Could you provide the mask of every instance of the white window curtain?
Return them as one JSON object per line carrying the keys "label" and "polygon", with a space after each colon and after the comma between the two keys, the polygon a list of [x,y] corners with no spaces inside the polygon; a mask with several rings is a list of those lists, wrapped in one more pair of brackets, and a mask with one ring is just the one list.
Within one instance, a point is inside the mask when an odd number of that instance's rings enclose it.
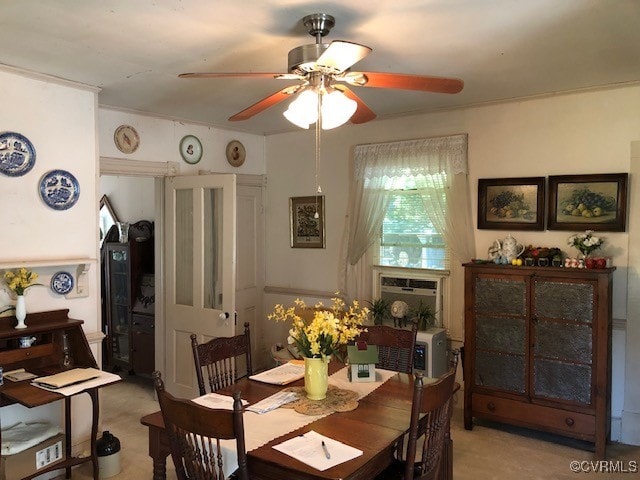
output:
{"label": "white window curtain", "polygon": [[434,227],[443,237],[455,257],[467,261],[475,256],[475,247],[469,195],[467,157],[467,135],[448,136],[379,144],[359,145],[355,147],[353,175],[351,179],[348,215],[345,230],[344,266],[340,281],[341,291],[354,298],[371,298],[371,277],[358,279],[366,268],[358,264],[368,250],[379,238],[385,213],[391,197],[390,189],[401,187],[400,180],[410,178],[413,187],[420,191],[425,205],[425,210]]}

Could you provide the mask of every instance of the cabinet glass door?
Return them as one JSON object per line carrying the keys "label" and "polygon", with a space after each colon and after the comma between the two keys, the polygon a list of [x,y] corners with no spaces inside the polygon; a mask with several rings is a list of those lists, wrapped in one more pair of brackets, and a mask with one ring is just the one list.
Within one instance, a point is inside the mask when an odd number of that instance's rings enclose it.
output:
{"label": "cabinet glass door", "polygon": [[112,247],[109,251],[110,290],[111,294],[110,300],[111,304],[110,313],[111,331],[110,329],[112,360],[127,363],[130,357],[130,325],[129,316],[130,304],[129,251],[127,247]]}
{"label": "cabinet glass door", "polygon": [[580,403],[590,405],[592,400],[593,329],[595,285],[589,282],[566,281],[537,278],[533,284],[533,328],[532,332],[534,344],[533,354],[533,378],[532,392],[533,396]]}

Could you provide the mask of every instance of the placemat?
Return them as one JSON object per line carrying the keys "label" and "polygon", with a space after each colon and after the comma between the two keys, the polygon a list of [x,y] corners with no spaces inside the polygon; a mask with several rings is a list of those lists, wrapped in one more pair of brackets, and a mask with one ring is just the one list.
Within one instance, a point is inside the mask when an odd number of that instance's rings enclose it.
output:
{"label": "placemat", "polygon": [[306,392],[304,387],[288,387],[282,390],[295,392],[300,398],[295,401],[282,406],[281,408],[291,408],[299,413],[307,415],[320,415],[329,414],[335,412],[347,412],[357,409],[359,394],[355,391],[338,388],[329,384],[326,398],[322,400],[311,400],[306,397]]}

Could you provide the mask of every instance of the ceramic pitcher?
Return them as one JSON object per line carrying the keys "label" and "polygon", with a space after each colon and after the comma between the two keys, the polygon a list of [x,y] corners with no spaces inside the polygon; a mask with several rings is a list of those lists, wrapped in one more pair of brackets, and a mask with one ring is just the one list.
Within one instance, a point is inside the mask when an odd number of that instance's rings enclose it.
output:
{"label": "ceramic pitcher", "polygon": [[509,263],[514,259],[518,257],[524,252],[525,248],[523,245],[518,244],[515,238],[508,234],[506,238],[502,242],[496,241],[500,249],[502,256],[506,258]]}

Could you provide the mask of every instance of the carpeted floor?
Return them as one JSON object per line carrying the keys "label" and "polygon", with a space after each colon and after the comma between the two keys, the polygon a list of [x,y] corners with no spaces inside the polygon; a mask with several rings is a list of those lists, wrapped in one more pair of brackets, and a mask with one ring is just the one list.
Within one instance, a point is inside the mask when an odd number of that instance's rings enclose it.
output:
{"label": "carpeted floor", "polygon": [[[635,464],[640,466],[640,448],[614,443],[608,447],[609,465],[592,465],[593,457],[590,444],[523,429],[477,422],[472,431],[463,429],[462,406],[462,393],[458,392],[452,427],[452,437],[454,441],[454,480],[559,480],[640,478],[640,471],[624,473],[588,472],[595,467],[630,471]],[[101,430],[108,430],[120,440],[122,473],[111,478],[118,480],[140,480],[152,478],[152,463],[147,450],[147,430],[139,421],[143,415],[158,410],[151,379],[131,376],[118,384],[102,390],[101,405]],[[90,465],[85,464],[73,471],[72,479],[82,480],[92,478]],[[175,480],[175,473],[170,458],[167,465],[167,480]],[[578,472],[572,472],[571,461],[578,462]]]}

